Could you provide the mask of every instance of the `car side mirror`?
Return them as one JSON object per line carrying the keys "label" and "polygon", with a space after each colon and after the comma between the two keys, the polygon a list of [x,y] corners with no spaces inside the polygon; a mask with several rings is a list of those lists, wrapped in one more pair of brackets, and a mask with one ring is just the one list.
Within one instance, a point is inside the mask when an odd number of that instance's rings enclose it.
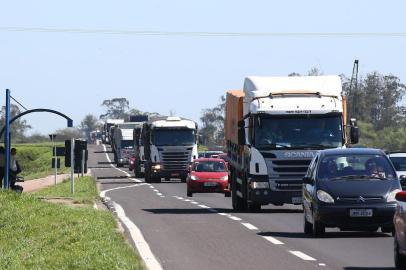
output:
{"label": "car side mirror", "polygon": [[242,120],[238,122],[238,144],[240,145],[244,145],[245,143],[245,125],[244,120]]}
{"label": "car side mirror", "polygon": [[402,192],[398,192],[395,197],[396,200],[402,202],[406,202],[406,191],[400,191]]}
{"label": "car side mirror", "polygon": [[302,181],[303,181],[304,184],[308,184],[313,185],[314,183],[313,179],[309,177],[303,177]]}

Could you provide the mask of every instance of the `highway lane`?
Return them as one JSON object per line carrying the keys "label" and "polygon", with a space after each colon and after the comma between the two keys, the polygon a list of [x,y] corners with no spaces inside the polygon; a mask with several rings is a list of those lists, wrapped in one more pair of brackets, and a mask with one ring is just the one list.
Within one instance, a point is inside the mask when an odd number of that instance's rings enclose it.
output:
{"label": "highway lane", "polygon": [[[123,207],[127,215],[141,230],[151,249],[164,269],[312,269],[316,268],[329,269],[393,269],[392,250],[393,238],[387,234],[377,233],[340,232],[329,229],[325,238],[313,239],[303,235],[303,215],[299,206],[268,207],[261,213],[236,213],[231,208],[231,200],[220,194],[195,194],[193,198],[186,198],[186,185],[182,183],[164,183],[149,185],[137,184],[123,172],[111,167],[101,146],[89,146],[90,157],[89,164],[98,180],[101,190],[119,187],[133,186],[108,192],[108,196]],[[122,171],[128,171],[125,167]]]}

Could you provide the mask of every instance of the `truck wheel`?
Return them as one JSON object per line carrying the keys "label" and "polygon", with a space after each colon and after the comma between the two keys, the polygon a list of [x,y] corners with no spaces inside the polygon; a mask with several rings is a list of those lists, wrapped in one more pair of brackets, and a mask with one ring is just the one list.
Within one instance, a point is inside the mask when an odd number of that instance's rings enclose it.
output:
{"label": "truck wheel", "polygon": [[247,204],[244,204],[244,199],[237,196],[237,184],[235,180],[236,179],[233,179],[232,192],[231,190],[232,203],[233,209],[239,211],[245,210],[245,205]]}
{"label": "truck wheel", "polygon": [[147,172],[149,171],[146,171],[145,176],[145,182],[147,183],[151,183],[151,177],[149,173]]}
{"label": "truck wheel", "polygon": [[228,191],[224,193],[225,197],[231,197],[231,193],[232,192]]}
{"label": "truck wheel", "polygon": [[187,191],[187,197],[193,197],[193,193],[189,191]]}
{"label": "truck wheel", "polygon": [[182,183],[186,183],[186,177],[182,177],[181,180]]}
{"label": "truck wheel", "polygon": [[247,202],[247,208],[248,212],[254,213],[262,211],[261,210],[261,204],[251,203]]}

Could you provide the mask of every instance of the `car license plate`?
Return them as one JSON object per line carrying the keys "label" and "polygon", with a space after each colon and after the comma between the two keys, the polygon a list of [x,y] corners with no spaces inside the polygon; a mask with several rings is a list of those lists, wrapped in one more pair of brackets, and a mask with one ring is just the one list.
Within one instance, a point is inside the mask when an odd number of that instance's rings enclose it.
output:
{"label": "car license plate", "polygon": [[292,203],[295,204],[301,204],[302,202],[302,197],[292,197]]}
{"label": "car license plate", "polygon": [[350,209],[350,217],[372,217],[373,215],[373,210],[371,209]]}
{"label": "car license plate", "polygon": [[213,182],[205,182],[204,185],[206,187],[212,187],[217,186],[217,183]]}

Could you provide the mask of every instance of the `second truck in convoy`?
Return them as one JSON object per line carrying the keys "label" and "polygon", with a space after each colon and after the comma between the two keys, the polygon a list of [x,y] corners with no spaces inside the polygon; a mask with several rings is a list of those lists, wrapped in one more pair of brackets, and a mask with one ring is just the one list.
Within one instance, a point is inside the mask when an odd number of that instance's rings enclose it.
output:
{"label": "second truck in convoy", "polygon": [[185,183],[189,166],[192,161],[198,157],[197,146],[197,125],[194,121],[177,117],[158,117],[151,119],[142,126],[142,135],[143,153],[145,160],[144,164],[145,172],[145,180],[147,183],[152,182],[160,182],[162,177],[169,181],[172,178],[179,178]]}
{"label": "second truck in convoy", "polygon": [[[238,210],[259,211],[262,205],[271,204],[277,205],[302,203],[302,180],[316,151],[322,149],[343,147],[349,143],[358,143],[358,130],[355,119],[351,121],[351,125],[347,126],[347,116],[346,97],[342,95],[341,79],[337,76],[305,76],[303,77],[249,77],[245,79],[243,91],[237,90],[227,92],[226,102],[225,131],[227,153],[231,169],[231,178],[232,202],[233,208]],[[351,135],[348,139],[347,132],[348,128]]]}

